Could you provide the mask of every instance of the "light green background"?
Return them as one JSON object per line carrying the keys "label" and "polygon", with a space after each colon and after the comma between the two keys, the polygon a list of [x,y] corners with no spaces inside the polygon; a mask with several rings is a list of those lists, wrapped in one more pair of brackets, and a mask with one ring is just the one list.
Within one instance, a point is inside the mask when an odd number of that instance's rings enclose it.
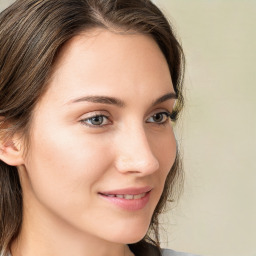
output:
{"label": "light green background", "polygon": [[[176,127],[176,133],[184,152],[184,162],[186,177],[184,193],[177,207],[162,218],[163,226],[166,230],[162,238],[163,246],[182,251],[187,251],[207,256],[256,256],[256,131],[256,72],[255,68],[256,56],[256,0],[217,0],[156,0],[175,26],[183,45],[187,60],[187,65],[185,85],[186,103],[182,124]],[[0,9],[5,7],[12,1],[6,0],[0,0]]]}

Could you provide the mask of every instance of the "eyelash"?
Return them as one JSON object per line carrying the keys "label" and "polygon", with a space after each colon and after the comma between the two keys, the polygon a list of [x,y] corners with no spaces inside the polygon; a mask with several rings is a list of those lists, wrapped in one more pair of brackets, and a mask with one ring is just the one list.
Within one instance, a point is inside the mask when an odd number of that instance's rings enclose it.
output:
{"label": "eyelash", "polygon": [[[91,121],[93,120],[91,119],[99,118],[103,119],[107,119],[110,123],[111,125],[111,121],[109,120],[109,116],[98,114],[95,115],[81,120],[79,122],[84,125],[95,128],[99,128],[104,127],[110,124],[101,124],[97,125],[93,124],[89,124],[86,122]],[[175,120],[175,116],[169,112],[167,111],[161,111],[163,112],[158,112],[151,116],[147,120],[151,118],[154,118],[154,116],[159,115],[164,115],[166,117],[165,121],[161,122],[153,122],[145,121],[148,123],[154,123],[158,125],[165,125],[167,124],[169,120],[173,121]]]}

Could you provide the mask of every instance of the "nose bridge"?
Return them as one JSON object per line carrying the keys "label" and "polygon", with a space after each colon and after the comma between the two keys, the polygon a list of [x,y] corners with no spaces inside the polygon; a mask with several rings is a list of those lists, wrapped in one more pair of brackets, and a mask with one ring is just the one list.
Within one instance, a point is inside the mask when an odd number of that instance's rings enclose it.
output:
{"label": "nose bridge", "polygon": [[117,169],[121,172],[135,172],[145,174],[149,174],[155,172],[159,167],[159,163],[152,150],[143,125],[132,125],[123,130],[119,136],[121,137],[119,141],[117,157],[116,164]]}

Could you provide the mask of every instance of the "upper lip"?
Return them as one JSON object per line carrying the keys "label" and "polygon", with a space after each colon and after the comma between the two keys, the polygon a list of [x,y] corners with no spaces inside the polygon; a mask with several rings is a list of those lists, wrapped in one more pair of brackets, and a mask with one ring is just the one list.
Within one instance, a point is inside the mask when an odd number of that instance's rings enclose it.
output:
{"label": "upper lip", "polygon": [[152,190],[152,187],[150,186],[146,186],[144,187],[131,187],[127,188],[119,189],[108,191],[104,191],[100,192],[100,194],[111,195],[135,195],[139,194],[146,193]]}

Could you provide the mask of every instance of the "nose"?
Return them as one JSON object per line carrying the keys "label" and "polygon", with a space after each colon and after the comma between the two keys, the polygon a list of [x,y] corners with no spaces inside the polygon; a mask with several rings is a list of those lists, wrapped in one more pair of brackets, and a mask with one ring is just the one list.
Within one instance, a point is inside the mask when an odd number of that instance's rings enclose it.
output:
{"label": "nose", "polygon": [[115,165],[117,170],[122,173],[136,173],[137,175],[144,176],[149,175],[153,173],[159,169],[159,161],[155,156],[151,148],[149,141],[145,132],[143,128],[130,128],[123,132],[120,136],[117,141],[118,145],[116,145],[117,151],[116,160]]}

